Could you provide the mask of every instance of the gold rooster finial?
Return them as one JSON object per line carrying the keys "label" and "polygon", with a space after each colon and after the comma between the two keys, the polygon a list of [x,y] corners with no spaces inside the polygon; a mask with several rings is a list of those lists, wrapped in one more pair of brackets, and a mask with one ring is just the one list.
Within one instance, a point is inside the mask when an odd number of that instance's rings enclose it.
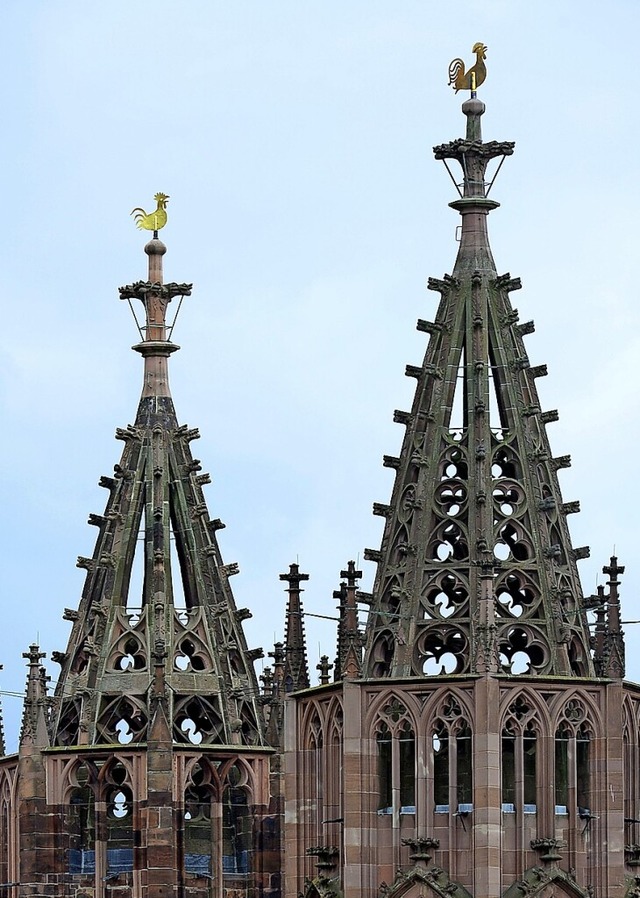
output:
{"label": "gold rooster finial", "polygon": [[165,226],[167,221],[167,216],[166,207],[169,196],[160,192],[155,194],[154,198],[157,203],[157,208],[152,212],[146,214],[145,210],[139,207],[134,208],[130,214],[134,216],[134,221],[139,229],[151,230],[156,232]]}
{"label": "gold rooster finial", "polygon": [[486,67],[484,63],[487,48],[482,42],[476,42],[471,51],[476,54],[476,63],[466,72],[463,60],[459,58],[453,59],[449,66],[449,85],[455,89],[456,93],[460,90],[468,89],[475,93],[476,89],[483,83],[486,78]]}

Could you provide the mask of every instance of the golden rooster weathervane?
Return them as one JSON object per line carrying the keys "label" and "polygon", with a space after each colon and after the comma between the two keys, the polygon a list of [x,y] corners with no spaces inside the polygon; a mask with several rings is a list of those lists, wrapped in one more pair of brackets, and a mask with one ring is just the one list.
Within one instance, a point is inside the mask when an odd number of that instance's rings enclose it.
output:
{"label": "golden rooster weathervane", "polygon": [[476,42],[471,51],[476,54],[476,63],[466,72],[463,60],[459,58],[455,58],[449,65],[449,85],[455,89],[456,93],[460,90],[470,90],[474,96],[475,91],[484,81],[486,77],[486,67],[484,63],[487,48],[482,42]]}
{"label": "golden rooster weathervane", "polygon": [[167,215],[166,208],[169,196],[160,192],[155,194],[154,198],[157,203],[157,208],[152,212],[146,214],[145,210],[139,207],[134,208],[130,214],[134,216],[135,225],[140,229],[153,230],[157,237],[157,231],[164,227],[167,221]]}

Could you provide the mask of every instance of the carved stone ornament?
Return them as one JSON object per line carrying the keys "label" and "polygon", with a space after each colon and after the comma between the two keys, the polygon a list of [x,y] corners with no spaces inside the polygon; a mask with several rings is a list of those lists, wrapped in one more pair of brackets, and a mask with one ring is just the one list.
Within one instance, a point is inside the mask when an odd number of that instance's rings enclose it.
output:
{"label": "carved stone ornament", "polygon": [[422,862],[427,866],[431,858],[428,850],[437,850],[440,845],[440,840],[429,837],[413,838],[402,839],[402,844],[410,848],[409,858],[415,863]]}
{"label": "carved stone ornament", "polygon": [[318,862],[316,866],[319,871],[324,871],[328,872],[336,869],[339,855],[339,849],[335,846],[314,846],[307,849],[307,855],[318,857]]}
{"label": "carved stone ornament", "polygon": [[[563,894],[577,898],[592,898],[592,893],[589,888],[582,888],[570,874],[556,867],[549,870],[536,866],[526,871],[522,879],[513,883],[504,894],[502,898],[532,898],[548,894],[546,889],[555,882],[559,884]],[[543,841],[553,841],[551,840],[539,840]]]}
{"label": "carved stone ornament", "polygon": [[557,849],[566,847],[566,841],[550,838],[540,838],[531,841],[531,848],[540,854],[540,857],[543,862],[549,863],[557,861],[561,859],[561,855]]}
{"label": "carved stone ornament", "polygon": [[124,299],[135,298],[144,300],[148,294],[153,294],[168,299],[178,296],[190,296],[193,284],[181,283],[171,283],[163,284],[146,281],[138,281],[131,285],[127,285],[119,288],[120,299]]}
{"label": "carved stone ornament", "polygon": [[399,869],[393,882],[390,886],[383,882],[378,889],[382,898],[400,898],[408,892],[413,886],[423,884],[429,887],[434,894],[443,898],[472,898],[471,894],[461,885],[450,880],[448,874],[441,868],[435,866],[428,869],[422,866],[415,866],[407,872]]}

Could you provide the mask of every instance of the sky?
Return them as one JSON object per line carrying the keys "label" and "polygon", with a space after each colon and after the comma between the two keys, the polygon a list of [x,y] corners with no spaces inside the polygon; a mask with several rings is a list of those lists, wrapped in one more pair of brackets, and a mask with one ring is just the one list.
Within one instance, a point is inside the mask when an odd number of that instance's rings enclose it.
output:
{"label": "sky", "polygon": [[[383,520],[371,515],[372,502],[388,502],[393,480],[381,457],[398,453],[404,428],[392,422],[393,410],[410,407],[414,382],[404,377],[405,364],[420,364],[427,345],[414,320],[433,316],[437,297],[425,289],[426,279],[451,271],[456,255],[454,188],[431,147],[464,135],[461,99],[447,85],[448,63],[458,55],[470,63],[476,40],[488,46],[483,138],[517,141],[491,192],[501,205],[488,222],[497,270],[521,277],[524,289],[513,296],[522,320],[536,319],[536,333],[525,339],[532,365],[548,363],[549,377],[537,381],[544,409],[558,408],[561,420],[547,427],[555,455],[572,454],[572,469],[560,472],[564,501],[580,500],[582,512],[569,519],[575,546],[590,545],[592,558],[579,562],[585,594],[592,593],[613,550],[626,567],[622,588],[623,619],[639,620],[638,491],[640,316],[635,258],[638,187],[637,40],[640,6],[636,1],[469,0],[447,3],[424,0],[114,0],[105,5],[71,0],[5,0],[0,17],[2,206],[0,368],[0,497],[2,501],[0,679],[8,750],[15,749],[26,670],[22,652],[36,640],[47,654],[65,648],[69,632],[61,611],[77,607],[84,579],[75,557],[92,554],[96,533],[86,518],[104,509],[106,494],[96,484],[119,460],[121,446],[112,435],[134,420],[142,377],[135,325],[116,288],[146,277],[145,239],[128,216],[133,206],[151,207],[157,190],[170,194],[165,279],[195,283],[172,336],[183,349],[171,358],[171,383],[179,419],[203,434],[192,448],[214,481],[205,490],[210,513],[228,525],[219,536],[225,562],[239,562],[241,574],[232,581],[237,604],[255,615],[245,626],[249,645],[269,648],[283,633],[284,592],[278,577],[295,560],[310,577],[303,599],[308,612],[332,616],[340,569],[353,557],[363,569],[362,589],[371,589],[375,565],[362,561],[364,547],[379,547]],[[333,624],[306,617],[311,673],[321,654],[335,655]],[[640,625],[628,624],[628,677],[640,682]],[[58,667],[47,661],[53,684]]]}

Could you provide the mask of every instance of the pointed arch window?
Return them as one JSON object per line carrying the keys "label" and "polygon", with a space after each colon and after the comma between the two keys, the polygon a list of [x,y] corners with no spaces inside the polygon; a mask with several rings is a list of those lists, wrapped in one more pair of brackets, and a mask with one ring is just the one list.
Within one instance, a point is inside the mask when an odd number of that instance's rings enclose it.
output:
{"label": "pointed arch window", "polygon": [[590,735],[587,726],[583,724],[576,733],[576,785],[578,812],[580,817],[590,817],[591,798],[590,755]]}
{"label": "pointed arch window", "polygon": [[215,796],[215,789],[212,781],[213,771],[203,760],[192,766],[184,798],[184,864],[185,872],[197,876],[210,877],[212,872],[215,837],[213,829],[214,816],[213,803]]}
{"label": "pointed arch window", "polygon": [[184,795],[183,834],[184,854],[183,871],[192,876],[215,880],[221,875],[225,878],[225,889],[235,888],[234,881],[239,880],[246,886],[246,878],[253,870],[254,833],[253,829],[254,811],[251,801],[250,773],[244,765],[236,759],[212,762],[202,757],[189,766]]}
{"label": "pointed arch window", "polygon": [[472,771],[473,767],[472,752],[472,733],[470,727],[465,724],[458,729],[456,736],[456,782],[458,811],[468,811],[472,809],[473,796],[472,791],[473,782]]}
{"label": "pointed arch window", "polygon": [[84,873],[91,874],[95,873],[96,855],[95,771],[84,761],[73,771],[72,780],[74,787],[69,796],[68,814],[66,824],[69,841],[69,853],[68,858],[69,872],[80,874]]}
{"label": "pointed arch window", "polygon": [[[328,737],[327,803],[324,813],[325,820],[340,820],[343,816],[343,809],[342,798],[344,790],[344,777],[342,759],[343,718],[342,708],[335,706],[329,716],[333,723]],[[340,834],[336,824],[332,824],[326,831],[329,835],[335,833],[335,839],[330,843],[332,844],[339,839]]]}
{"label": "pointed arch window", "polygon": [[505,725],[502,732],[501,757],[502,805],[503,813],[533,814],[537,813],[537,733],[533,720],[523,721],[521,716],[531,709],[522,701],[518,708],[521,718],[511,717]]}
{"label": "pointed arch window", "polygon": [[469,814],[473,809],[473,738],[471,728],[464,717],[460,706],[456,699],[450,696],[443,705],[440,716],[434,721],[431,731],[431,765],[433,772],[433,801],[435,813],[449,813],[452,807],[457,814]]}
{"label": "pointed arch window", "polygon": [[433,768],[434,800],[436,813],[447,813],[449,809],[449,730],[440,720],[435,726],[432,736]]}
{"label": "pointed arch window", "polygon": [[394,698],[385,708],[376,728],[378,799],[378,814],[415,814],[416,765],[415,732],[406,708]]}
{"label": "pointed arch window", "polygon": [[569,802],[569,744],[571,737],[571,732],[565,723],[562,723],[555,732],[555,808],[556,814],[567,814]]}
{"label": "pointed arch window", "polygon": [[304,779],[308,801],[307,814],[305,820],[307,828],[305,837],[311,840],[308,844],[315,844],[318,835],[322,830],[323,809],[325,798],[325,781],[324,777],[325,767],[323,762],[325,742],[323,725],[315,708],[307,726],[304,762]]}
{"label": "pointed arch window", "polygon": [[106,806],[107,875],[125,873],[133,870],[134,845],[133,806],[133,793],[128,770],[122,762],[116,761],[106,770],[105,779],[104,798]]}
{"label": "pointed arch window", "polygon": [[376,735],[377,751],[378,793],[379,793],[378,814],[392,813],[393,797],[393,778],[392,739],[391,731],[386,723],[381,722]]}
{"label": "pointed arch window", "polygon": [[591,757],[591,735],[592,731],[583,703],[578,699],[571,699],[567,703],[555,734],[555,809],[556,815],[568,814],[571,819],[576,815],[580,818],[589,822],[592,818]]}
{"label": "pointed arch window", "polygon": [[9,843],[9,805],[5,798],[3,788],[3,794],[0,800],[0,876],[3,883],[10,882],[8,869]]}
{"label": "pointed arch window", "polygon": [[623,737],[624,799],[625,841],[626,845],[637,844],[637,826],[635,822],[637,818],[638,775],[640,771],[640,766],[637,762],[637,741],[633,738],[635,718],[632,707],[625,701],[623,707],[624,718],[623,729]]}
{"label": "pointed arch window", "polygon": [[243,876],[252,872],[252,840],[253,815],[249,803],[246,772],[236,763],[229,770],[223,792],[222,811],[223,874]]}

